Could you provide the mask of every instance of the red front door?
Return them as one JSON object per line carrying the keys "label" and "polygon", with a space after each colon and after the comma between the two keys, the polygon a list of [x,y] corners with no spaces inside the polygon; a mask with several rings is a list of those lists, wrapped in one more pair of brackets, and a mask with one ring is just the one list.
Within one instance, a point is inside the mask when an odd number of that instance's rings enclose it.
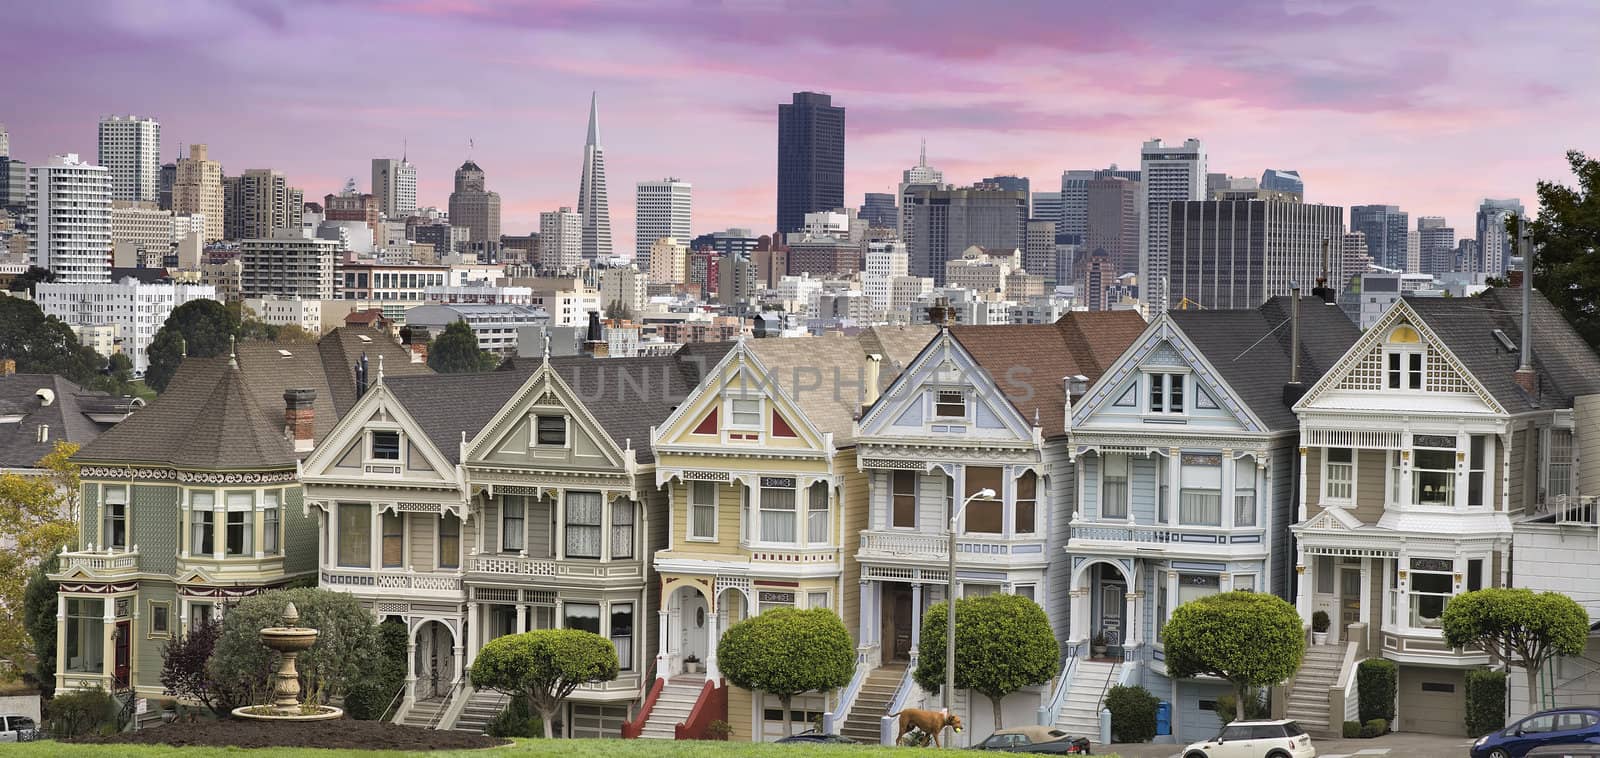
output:
{"label": "red front door", "polygon": [[117,623],[114,635],[114,687],[121,688],[127,686],[129,681],[131,653],[131,621],[124,620]]}

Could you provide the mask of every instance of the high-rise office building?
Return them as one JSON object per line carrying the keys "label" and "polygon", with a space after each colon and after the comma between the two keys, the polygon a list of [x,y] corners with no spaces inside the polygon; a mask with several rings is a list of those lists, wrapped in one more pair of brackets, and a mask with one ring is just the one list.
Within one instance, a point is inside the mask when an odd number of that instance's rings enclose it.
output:
{"label": "high-rise office building", "polygon": [[208,243],[224,239],[225,227],[224,193],[222,167],[219,162],[208,159],[206,144],[194,144],[189,146],[189,157],[179,157],[176,163],[176,174],[173,189],[172,210],[179,215],[204,215],[205,225],[204,239]]}
{"label": "high-rise office building", "polygon": [[1324,271],[1323,242],[1329,243],[1327,270],[1329,287],[1340,288],[1345,280],[1341,257],[1334,255],[1343,233],[1343,207],[1274,200],[1205,200],[1170,203],[1170,296],[1172,308],[1240,309],[1257,307],[1270,297],[1290,294],[1291,284],[1298,284],[1307,294]]}
{"label": "high-rise office building", "polygon": [[404,156],[400,159],[374,158],[371,162],[371,193],[376,201],[379,212],[391,220],[400,220],[415,213],[417,205],[417,178],[416,169]]}
{"label": "high-rise office building", "polygon": [[1445,217],[1425,216],[1417,219],[1420,272],[1431,274],[1447,273],[1458,269],[1455,257],[1455,230],[1448,226]]}
{"label": "high-rise office building", "polygon": [[1376,265],[1395,270],[1406,270],[1408,252],[1409,214],[1400,210],[1397,205],[1372,205],[1351,206],[1349,230],[1362,232],[1366,238],[1368,253]]}
{"label": "high-rise office building", "polygon": [[1304,194],[1304,183],[1297,170],[1266,169],[1263,174],[1259,184],[1260,189],[1271,192],[1286,192],[1298,194],[1303,198]]}
{"label": "high-rise office building", "polygon": [[613,255],[612,231],[606,180],[604,152],[599,143],[597,105],[597,93],[592,93],[582,173],[576,212],[582,217],[582,258],[590,262],[598,258],[609,258]]}
{"label": "high-rise office building", "polygon": [[1056,222],[1059,234],[1065,221],[1062,216],[1063,209],[1061,192],[1057,191],[1048,192],[1032,192],[1032,218]]}
{"label": "high-rise office building", "polygon": [[845,108],[832,104],[830,95],[813,92],[798,92],[793,94],[791,103],[780,104],[778,110],[777,231],[780,236],[803,228],[805,214],[844,207],[845,127]]}
{"label": "high-rise office building", "polygon": [[636,186],[635,241],[634,260],[641,270],[648,270],[649,250],[656,240],[665,237],[688,241],[692,236],[692,184],[673,177],[669,177],[658,181],[641,181]]}
{"label": "high-rise office building", "polygon": [[[1347,278],[1367,272],[1373,261],[1369,254],[1365,233],[1358,231],[1344,233],[1342,238],[1341,253],[1340,257],[1343,268],[1343,276]],[[1341,287],[1347,282],[1338,282]]]}
{"label": "high-rise office building", "polygon": [[247,169],[240,176],[224,178],[224,230],[229,239],[269,239],[276,229],[293,229],[298,231],[301,225],[304,203],[303,190],[289,186],[282,173],[273,169]]}
{"label": "high-rise office building", "polygon": [[175,163],[164,163],[159,167],[158,172],[157,209],[168,211],[172,210],[173,196],[177,172]]}
{"label": "high-rise office building", "polygon": [[1020,191],[1027,193],[1030,203],[1028,208],[1029,218],[1034,218],[1031,202],[1032,196],[1029,178],[1013,175],[998,175],[981,179],[980,184],[991,184],[1008,191]]}
{"label": "high-rise office building", "polygon": [[27,200],[28,164],[12,157],[0,156],[0,209],[18,216],[26,206]]}
{"label": "high-rise office building", "polygon": [[10,153],[9,135],[6,127],[4,123],[0,121],[0,158],[9,157]]}
{"label": "high-rise office building", "polygon": [[271,296],[312,300],[334,299],[334,275],[339,243],[333,240],[305,237],[298,228],[271,229],[265,238],[242,240],[240,257],[242,262],[241,295],[246,298]]}
{"label": "high-rise office building", "polygon": [[1056,224],[1055,220],[1029,219],[1026,223],[1024,245],[1022,249],[1022,266],[1024,271],[1051,281],[1055,281],[1055,250]]}
{"label": "high-rise office building", "polygon": [[888,193],[875,193],[869,192],[864,194],[864,201],[858,212],[859,217],[866,220],[873,227],[887,229],[897,229],[899,222],[897,201],[895,195]]}
{"label": "high-rise office building", "polygon": [[112,178],[108,168],[89,164],[76,154],[54,155],[42,164],[30,167],[27,194],[28,250],[30,264],[51,270],[59,283],[74,284],[109,283],[112,264]]}
{"label": "high-rise office building", "polygon": [[1063,172],[1060,192],[1061,214],[1061,222],[1057,231],[1071,239],[1081,240],[1087,234],[1087,183],[1094,178],[1117,177],[1140,183],[1142,176],[1139,170],[1122,170],[1113,164],[1106,169],[1092,170],[1069,170]]}
{"label": "high-rise office building", "polygon": [[1514,242],[1506,228],[1506,220],[1512,216],[1525,216],[1525,210],[1519,199],[1490,199],[1481,202],[1476,219],[1476,232],[1478,253],[1473,271],[1498,276],[1508,269],[1510,259],[1517,254],[1514,249]]}
{"label": "high-rise office building", "polygon": [[[739,255],[749,255],[755,251],[762,238],[755,236],[752,230],[743,228],[731,228],[727,230],[700,235],[693,238],[689,248],[697,251],[709,249],[722,256]],[[641,270],[648,270],[647,266],[640,264]]]}
{"label": "high-rise office building", "polygon": [[1027,194],[1020,191],[1008,191],[985,185],[955,189],[938,189],[931,185],[914,185],[906,192],[912,206],[911,235],[907,244],[912,275],[932,278],[942,286],[947,261],[959,259],[967,248],[973,245],[1005,251],[1020,250],[1025,243]]}
{"label": "high-rise office building", "polygon": [[469,230],[469,241],[475,243],[479,242],[498,241],[500,234],[501,201],[498,193],[486,190],[485,175],[482,169],[469,158],[454,173],[454,190],[450,196],[448,214],[452,226]]}
{"label": "high-rise office building", "polygon": [[927,164],[926,141],[922,140],[917,165],[903,171],[902,180],[898,187],[897,201],[899,205],[898,212],[898,231],[901,240],[909,247],[911,243],[910,236],[913,232],[911,222],[911,205],[908,199],[908,194],[914,186],[921,185],[925,188],[944,189],[949,187],[943,183],[943,174],[941,170]]}
{"label": "high-rise office building", "polygon": [[575,271],[583,259],[583,218],[571,208],[564,206],[555,211],[541,212],[539,225],[538,264],[541,271],[548,273],[563,273]]}
{"label": "high-rise office building", "polygon": [[112,181],[113,199],[157,203],[160,145],[160,124],[154,119],[131,115],[123,116],[112,115],[100,120],[98,130],[99,164],[109,170]]}
{"label": "high-rise office building", "polygon": [[1206,184],[1206,153],[1200,140],[1190,137],[1181,145],[1169,146],[1158,138],[1144,142],[1141,152],[1141,185],[1143,200],[1140,205],[1140,255],[1138,273],[1144,301],[1153,314],[1164,311],[1177,298],[1168,296],[1169,240],[1168,218],[1174,202],[1204,199]]}
{"label": "high-rise office building", "polygon": [[1081,248],[1091,256],[1102,250],[1107,254],[1102,264],[1115,270],[1113,277],[1139,270],[1139,242],[1141,183],[1118,176],[1102,176],[1086,181],[1086,225]]}

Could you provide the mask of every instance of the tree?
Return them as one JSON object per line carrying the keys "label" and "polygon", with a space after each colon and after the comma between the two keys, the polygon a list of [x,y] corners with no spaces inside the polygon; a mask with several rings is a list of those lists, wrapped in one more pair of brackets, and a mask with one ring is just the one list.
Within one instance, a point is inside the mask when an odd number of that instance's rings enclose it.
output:
{"label": "tree", "polygon": [[577,629],[546,629],[499,637],[489,642],[480,650],[469,672],[474,687],[492,689],[512,695],[522,695],[541,715],[545,738],[553,737],[552,724],[557,710],[574,689],[581,684],[609,681],[617,676],[619,666],[615,648],[610,641],[596,634]]}
{"label": "tree", "polygon": [[314,343],[318,340],[316,335],[296,324],[288,324],[277,327],[277,332],[272,341],[280,343]]}
{"label": "tree", "polygon": [[[0,543],[8,547],[0,552],[0,607],[14,609],[26,607],[27,588],[30,578],[60,547],[73,545],[77,538],[79,492],[78,466],[69,459],[79,449],[75,443],[57,442],[53,450],[36,464],[43,474],[0,474]],[[0,673],[7,679],[37,669],[38,646],[30,633],[24,615],[13,612],[0,615]],[[52,649],[55,643],[53,634],[47,643]]]}
{"label": "tree", "polygon": [[145,378],[147,384],[159,392],[164,391],[185,356],[207,357],[225,354],[242,330],[240,317],[220,302],[208,299],[192,300],[174,309],[147,348],[148,365]]}
{"label": "tree", "polygon": [[1237,591],[1202,597],[1179,606],[1163,629],[1168,675],[1180,678],[1209,675],[1227,680],[1235,686],[1236,718],[1243,720],[1246,701],[1258,688],[1278,684],[1293,675],[1301,664],[1305,643],[1300,617],[1294,607],[1280,598],[1263,593]]}
{"label": "tree", "polygon": [[[956,654],[955,687],[978,691],[991,701],[996,729],[1002,724],[1001,703],[1004,697],[1024,687],[1046,684],[1056,673],[1060,658],[1059,648],[1044,611],[1033,601],[1018,595],[1003,594],[961,599],[956,602]],[[935,691],[945,685],[948,605],[939,602],[924,615],[915,681],[926,690]]]}
{"label": "tree", "polygon": [[30,297],[36,292],[36,284],[55,282],[56,274],[49,270],[38,266],[30,265],[24,273],[11,280],[8,289],[12,292],[27,292]]}
{"label": "tree", "polygon": [[46,316],[34,302],[16,297],[0,297],[0,359],[15,359],[18,373],[58,374],[85,386],[95,378],[105,361],[93,349],[80,344],[76,335],[68,325],[56,318]]}
{"label": "tree", "polygon": [[620,298],[607,303],[604,315],[605,319],[622,320],[630,320],[634,317],[631,310]]}
{"label": "tree", "polygon": [[1456,647],[1476,645],[1502,664],[1522,666],[1526,671],[1530,709],[1538,710],[1538,671],[1557,655],[1575,656],[1583,654],[1589,630],[1588,616],[1582,607],[1568,596],[1553,592],[1535,593],[1527,589],[1489,588],[1461,594],[1449,600],[1440,619],[1446,641]]}
{"label": "tree", "polygon": [[1541,214],[1530,224],[1532,241],[1537,249],[1534,268],[1534,284],[1592,346],[1600,343],[1600,267],[1600,192],[1600,162],[1573,149],[1565,155],[1578,183],[1574,188],[1549,180],[1536,184]]}
{"label": "tree", "polygon": [[32,643],[35,661],[32,677],[42,696],[47,699],[53,695],[57,662],[56,654],[57,630],[56,621],[58,585],[47,577],[59,569],[59,554],[53,554],[38,566],[30,577],[24,590],[23,623],[29,639]]}
{"label": "tree", "polygon": [[[835,613],[823,608],[804,610],[783,608],[769,611],[732,625],[723,636],[717,647],[718,663],[724,676],[735,685],[745,689],[762,691],[778,696],[785,714],[791,713],[791,700],[797,694],[812,691],[828,691],[847,685],[853,675],[855,655],[848,631]],[[792,734],[792,721],[785,717],[785,734]]]}
{"label": "tree", "polygon": [[193,626],[184,634],[174,637],[163,646],[160,679],[165,694],[198,702],[215,714],[224,717],[230,716],[233,709],[251,704],[250,696],[255,689],[244,682],[216,678],[209,663],[214,654],[222,632],[222,624],[203,622]]}
{"label": "tree", "polygon": [[340,697],[374,677],[382,678],[386,670],[375,618],[349,593],[313,588],[298,588],[271,591],[243,599],[224,615],[214,653],[208,665],[208,674],[217,682],[240,682],[248,687],[246,703],[260,703],[270,692],[267,678],[275,668],[275,655],[259,641],[260,629],[279,625],[288,602],[296,604],[301,626],[319,629],[317,641],[296,660],[308,702],[326,704],[332,697]]}
{"label": "tree", "polygon": [[428,366],[438,373],[473,373],[493,370],[498,363],[498,359],[491,353],[479,349],[476,335],[465,321],[456,321],[449,324],[442,333],[429,345]]}

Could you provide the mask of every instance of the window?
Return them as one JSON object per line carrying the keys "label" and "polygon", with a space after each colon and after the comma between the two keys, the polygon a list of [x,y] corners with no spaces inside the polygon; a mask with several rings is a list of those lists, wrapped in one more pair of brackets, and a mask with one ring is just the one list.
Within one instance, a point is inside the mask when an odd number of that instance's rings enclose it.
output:
{"label": "window", "polygon": [[995,467],[966,466],[965,471],[965,498],[972,498],[983,489],[993,490],[994,494],[987,498],[972,499],[967,506],[965,513],[965,532],[997,534],[1003,531],[1003,469]]}
{"label": "window", "polygon": [[893,471],[891,486],[892,491],[891,526],[898,528],[916,528],[916,489],[918,482],[918,475],[912,471]]}
{"label": "window", "polygon": [[1546,448],[1548,458],[1546,480],[1546,498],[1550,498],[1570,495],[1572,491],[1572,448],[1573,434],[1571,429],[1550,429],[1549,434],[1549,442]]}
{"label": "window", "polygon": [[1316,592],[1320,594],[1334,594],[1336,564],[1331,556],[1322,555],[1315,558],[1314,570],[1316,575]]}
{"label": "window", "polygon": [[370,566],[371,533],[370,508],[367,504],[356,504],[340,503],[338,507],[338,540],[337,553],[339,566],[365,568]]}
{"label": "window", "polygon": [[459,568],[460,562],[460,538],[461,522],[458,516],[450,514],[442,514],[438,526],[438,555],[437,564],[439,568]]}
{"label": "window", "polygon": [[1252,592],[1256,591],[1256,578],[1254,574],[1235,574],[1233,581],[1233,591],[1241,591]]}
{"label": "window", "polygon": [[1423,356],[1420,352],[1402,351],[1393,351],[1387,354],[1387,386],[1391,389],[1405,389],[1418,390],[1422,389],[1423,369]]}
{"label": "window", "polygon": [[634,557],[634,537],[635,509],[633,501],[623,498],[619,498],[611,503],[611,558],[623,559]]}
{"label": "window", "polygon": [[66,604],[65,672],[99,674],[103,673],[104,637],[104,598],[67,597]]}
{"label": "window", "polygon": [[216,619],[214,606],[209,603],[191,603],[189,607],[189,629],[196,629],[213,622]]}
{"label": "window", "polygon": [[1253,727],[1248,725],[1227,725],[1221,731],[1217,739],[1220,741],[1235,741],[1252,739],[1253,731]]}
{"label": "window", "polygon": [[195,492],[191,497],[191,539],[190,552],[195,555],[211,555],[214,551],[214,533],[215,515],[213,510],[215,501],[215,494],[208,492]]}
{"label": "window", "polygon": [[1150,413],[1161,413],[1180,414],[1184,413],[1185,387],[1185,374],[1177,373],[1158,373],[1149,375],[1150,388],[1148,409]]}
{"label": "window", "polygon": [[565,416],[536,416],[536,445],[543,446],[565,447],[566,443],[567,429]]}
{"label": "window", "polygon": [[404,520],[402,515],[393,511],[384,511],[380,518],[382,533],[381,540],[381,556],[382,566],[386,568],[401,567],[404,563],[403,556],[404,538],[403,534]]}
{"label": "window", "polygon": [[963,598],[972,598],[985,597],[1000,594],[1000,587],[992,584],[964,583],[961,588]]}
{"label": "window", "polygon": [[1013,594],[1031,600],[1035,600],[1036,590],[1036,586],[1032,584],[1019,584],[1013,586]]}
{"label": "window", "polygon": [[762,426],[761,411],[761,401],[757,398],[735,398],[730,400],[730,426],[745,428],[754,428],[758,429]]}
{"label": "window", "polygon": [[1455,471],[1455,437],[1439,435],[1417,435],[1414,439],[1411,503],[1415,505],[1440,506],[1454,505]]}
{"label": "window", "polygon": [[565,615],[564,628],[571,629],[577,629],[590,632],[594,634],[601,634],[600,621],[600,608],[597,604],[575,603],[568,603],[563,606]]}
{"label": "window", "polygon": [[1179,510],[1180,524],[1191,525],[1219,526],[1221,522],[1221,476],[1220,455],[1205,455],[1187,454],[1182,456]]}
{"label": "window", "polygon": [[1021,534],[1033,534],[1036,530],[1037,488],[1037,475],[1031,470],[1023,473],[1016,481],[1016,489],[1014,505],[1015,519],[1015,532]]}
{"label": "window", "polygon": [[1127,517],[1128,507],[1130,458],[1127,454],[1116,453],[1105,455],[1101,499],[1101,517],[1123,519]]}
{"label": "window", "polygon": [[757,596],[758,602],[758,613],[764,613],[770,610],[781,608],[791,608],[795,607],[796,593],[792,592],[770,591],[760,591]]}
{"label": "window", "polygon": [[1467,591],[1476,591],[1482,589],[1484,585],[1483,576],[1484,560],[1480,559],[1468,559],[1467,582]]}
{"label": "window", "polygon": [[615,647],[620,671],[631,671],[633,667],[633,603],[613,603],[610,607],[610,638]]}
{"label": "window", "polygon": [[961,390],[939,390],[935,392],[934,415],[938,418],[966,418],[966,412],[965,393]]}
{"label": "window", "polygon": [[1487,504],[1488,493],[1485,488],[1487,465],[1487,461],[1492,458],[1493,444],[1489,435],[1473,435],[1470,439],[1470,451],[1469,455],[1467,506],[1482,506]]}
{"label": "window", "polygon": [[718,489],[716,484],[708,482],[693,482],[689,484],[690,504],[690,527],[689,538],[712,540],[716,539],[716,520]]}
{"label": "window", "polygon": [[807,609],[827,609],[830,607],[829,602],[829,595],[825,590],[818,592],[809,592],[807,595]]}
{"label": "window", "polygon": [[1213,594],[1217,594],[1220,590],[1220,576],[1212,574],[1180,574],[1177,601],[1179,606],[1196,599]]}
{"label": "window", "polygon": [[1158,573],[1156,577],[1156,600],[1155,635],[1158,642],[1163,641],[1164,626],[1168,618],[1168,608],[1169,604],[1168,593],[1168,573]]}
{"label": "window", "polygon": [[565,504],[565,533],[566,556],[577,558],[599,558],[601,554],[601,531],[603,504],[602,494],[596,492],[567,492]]}
{"label": "window", "polygon": [[807,543],[813,545],[824,545],[828,543],[829,535],[829,488],[826,482],[814,482],[809,489],[809,505],[807,515]]}
{"label": "window", "polygon": [[1353,449],[1341,447],[1325,448],[1324,463],[1324,487],[1323,496],[1325,500],[1347,503],[1353,502],[1355,466]]}
{"label": "window", "polygon": [[171,608],[169,603],[151,601],[150,606],[150,625],[149,629],[150,635],[162,637],[170,635],[170,612]]}
{"label": "window", "polygon": [[1440,619],[1444,607],[1453,593],[1453,562],[1447,559],[1412,558],[1410,562],[1411,570],[1409,576],[1410,612],[1410,625],[1415,628],[1440,629]]}
{"label": "window", "polygon": [[506,496],[501,499],[501,552],[519,552],[525,549],[525,527],[526,505],[524,496]]}
{"label": "window", "polygon": [[264,500],[262,513],[263,527],[263,554],[270,556],[278,555],[280,551],[281,528],[281,491],[275,490],[270,490],[264,493]]}
{"label": "window", "polygon": [[783,542],[792,543],[796,541],[796,504],[795,480],[791,478],[763,477],[759,497],[761,540],[767,542]]}
{"label": "window", "polygon": [[1234,472],[1234,502],[1235,506],[1234,521],[1235,526],[1255,526],[1257,522],[1257,507],[1256,490],[1257,466],[1254,459],[1235,461]]}
{"label": "window", "polygon": [[107,487],[106,492],[106,503],[104,513],[104,522],[102,534],[103,548],[127,549],[127,490],[123,487]]}
{"label": "window", "polygon": [[229,556],[241,556],[253,554],[253,506],[253,492],[229,492],[226,497],[227,508],[225,530],[225,554]]}
{"label": "window", "polygon": [[372,431],[372,459],[377,460],[393,460],[398,461],[400,457],[400,439],[398,431],[380,431]]}

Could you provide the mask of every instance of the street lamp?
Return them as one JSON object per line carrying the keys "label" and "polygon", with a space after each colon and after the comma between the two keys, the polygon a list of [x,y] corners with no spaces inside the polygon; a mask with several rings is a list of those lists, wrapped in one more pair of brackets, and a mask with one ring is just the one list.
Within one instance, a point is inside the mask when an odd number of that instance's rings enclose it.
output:
{"label": "street lamp", "polygon": [[996,494],[993,489],[985,488],[967,497],[951,517],[948,526],[947,535],[948,567],[946,663],[946,680],[943,698],[943,705],[947,714],[953,711],[953,693],[955,686],[955,633],[956,617],[955,608],[956,576],[956,542],[959,519],[969,505],[975,500],[995,498]]}

